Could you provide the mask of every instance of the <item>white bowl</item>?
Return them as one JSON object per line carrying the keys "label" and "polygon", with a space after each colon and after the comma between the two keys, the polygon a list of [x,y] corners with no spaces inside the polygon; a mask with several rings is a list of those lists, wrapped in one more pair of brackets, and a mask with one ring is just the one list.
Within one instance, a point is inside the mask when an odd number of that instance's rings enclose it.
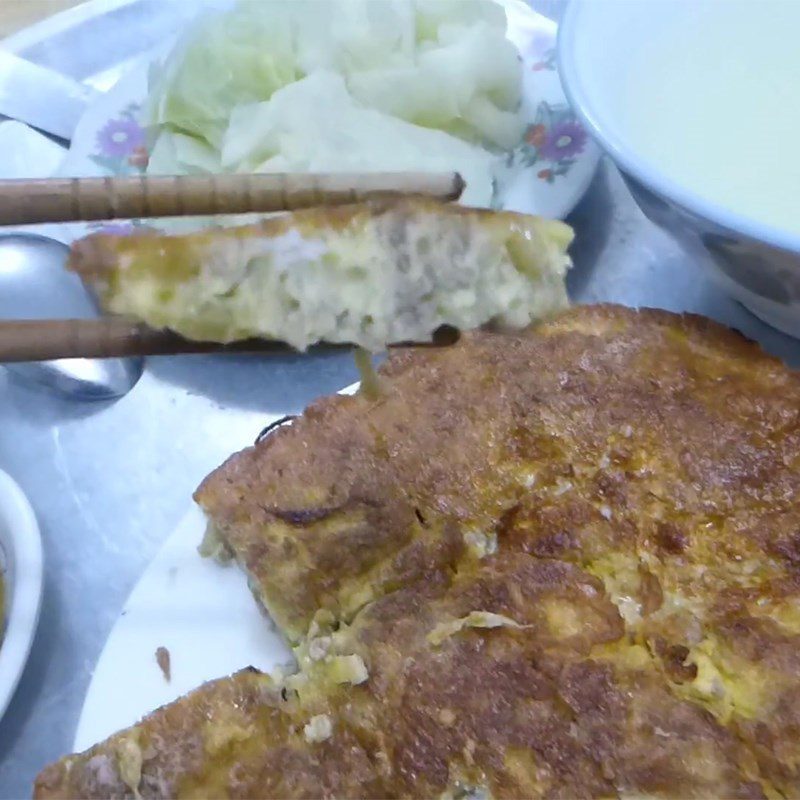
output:
{"label": "white bowl", "polygon": [[[781,15],[791,14],[800,24],[800,3],[754,3],[740,0],[571,0],[560,25],[558,62],[565,91],[581,121],[619,167],[639,205],[648,217],[681,240],[732,294],[766,322],[800,338],[800,231],[793,212],[798,203],[762,183],[760,196],[737,178],[754,172],[754,152],[744,149],[728,160],[729,145],[742,130],[748,114],[757,120],[772,82],[784,83],[800,70],[800,51],[780,29]],[[770,143],[771,152],[793,168],[796,149],[792,140]],[[792,112],[783,105],[771,118],[786,127]],[[763,55],[771,47],[780,52],[767,67]],[[781,58],[793,67],[789,75],[776,69]],[[692,134],[671,140],[680,123]]]}
{"label": "white bowl", "polygon": [[0,471],[0,563],[5,591],[4,616],[0,628],[4,630],[0,644],[0,717],[4,713],[18,684],[31,647],[40,612],[43,575],[43,559],[40,533],[34,512],[21,489],[5,472]]}

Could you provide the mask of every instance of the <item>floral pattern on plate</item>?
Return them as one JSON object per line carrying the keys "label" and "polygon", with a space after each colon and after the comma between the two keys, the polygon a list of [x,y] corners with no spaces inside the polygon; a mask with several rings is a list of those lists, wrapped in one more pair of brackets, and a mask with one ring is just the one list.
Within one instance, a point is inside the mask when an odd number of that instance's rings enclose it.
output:
{"label": "floral pattern on plate", "polygon": [[505,166],[513,169],[521,166],[529,168],[538,167],[536,177],[551,184],[558,178],[567,176],[579,157],[587,149],[588,135],[568,106],[553,106],[543,100],[538,106],[534,121],[527,128],[523,143],[508,155]]}
{"label": "floral pattern on plate", "polygon": [[148,152],[146,131],[139,122],[141,103],[131,102],[120,111],[118,115],[109,119],[96,132],[94,149],[90,156],[93,162],[110,173],[117,175],[141,174],[147,166]]}

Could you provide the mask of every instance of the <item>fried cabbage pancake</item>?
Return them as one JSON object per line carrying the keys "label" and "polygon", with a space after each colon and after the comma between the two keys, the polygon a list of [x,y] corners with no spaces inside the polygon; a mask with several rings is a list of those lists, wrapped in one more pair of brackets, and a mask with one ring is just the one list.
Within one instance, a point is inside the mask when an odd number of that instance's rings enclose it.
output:
{"label": "fried cabbage pancake", "polygon": [[74,244],[68,265],[93,286],[106,310],[140,319],[153,328],[168,328],[191,339],[227,342],[251,338],[284,341],[301,350],[317,342],[357,344],[378,351],[390,344],[409,341],[428,342],[439,327],[448,325],[464,331],[489,323],[521,328],[568,305],[563,279],[570,263],[566,251],[573,233],[564,223],[516,213],[465,208],[420,198],[311,209],[269,218],[259,224],[168,236],[151,233],[123,236],[95,234]]}
{"label": "fried cabbage pancake", "polygon": [[84,754],[65,758],[39,775],[38,797],[178,796],[363,797],[460,796],[475,789],[497,797],[800,797],[800,378],[737,334],[700,317],[600,306],[576,308],[524,335],[472,334],[450,349],[393,355],[382,372],[382,397],[330,397],[212,473],[196,492],[222,543],[247,572],[254,592],[295,647],[299,672],[269,677],[247,671],[205,686]]}
{"label": "fried cabbage pancake", "polygon": [[[761,797],[757,760],[743,742],[701,707],[671,692],[653,659],[592,654],[612,647],[630,651],[622,619],[597,578],[571,564],[511,552],[490,556],[455,575],[441,571],[430,574],[424,584],[397,590],[360,611],[350,626],[315,636],[298,652],[302,673],[278,681],[250,670],[207,685],[83,755],[59,762],[39,776],[38,797],[150,797],[431,797],[484,789],[496,796],[614,796],[622,790],[642,795]],[[332,681],[329,667],[337,659],[356,656],[364,661],[369,677],[356,685]],[[559,614],[570,618],[572,626],[559,625]]]}

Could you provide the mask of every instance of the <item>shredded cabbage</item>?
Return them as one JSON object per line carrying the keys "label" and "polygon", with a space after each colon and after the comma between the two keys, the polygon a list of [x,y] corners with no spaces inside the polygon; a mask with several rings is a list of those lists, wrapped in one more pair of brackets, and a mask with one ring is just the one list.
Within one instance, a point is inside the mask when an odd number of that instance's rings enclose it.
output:
{"label": "shredded cabbage", "polygon": [[230,171],[281,172],[314,172],[367,171],[377,168],[388,171],[422,170],[433,171],[458,171],[468,184],[462,200],[467,204],[485,206],[491,202],[493,156],[484,150],[436,130],[423,128],[358,104],[348,93],[342,77],[332,72],[319,71],[278,91],[269,102],[241,106],[235,109],[222,143],[221,162],[224,169]]}
{"label": "shredded cabbage", "polygon": [[163,66],[154,65],[150,72],[150,91],[147,112],[151,124],[194,136],[210,145],[219,145],[231,113],[238,104],[266,100],[279,88],[301,77],[293,52],[292,39],[291,3],[243,1],[229,11],[207,12],[178,43]]}
{"label": "shredded cabbage", "polygon": [[521,74],[516,50],[505,38],[505,28],[493,29],[482,21],[467,29],[462,29],[436,48],[420,52],[415,63],[404,68],[363,71],[348,76],[348,85],[353,95],[363,103],[417,124],[451,131],[463,137],[509,149],[519,142],[523,132],[523,123],[516,110],[520,96]]}
{"label": "shredded cabbage", "polygon": [[152,66],[145,122],[158,132],[147,171],[154,174],[258,170],[265,171],[458,169],[468,182],[467,202],[488,206],[491,194],[489,174],[500,150],[512,149],[521,139],[524,124],[518,112],[521,95],[521,67],[517,50],[506,38],[505,11],[492,0],[260,0],[240,0],[229,9],[208,11],[181,37],[164,62]]}

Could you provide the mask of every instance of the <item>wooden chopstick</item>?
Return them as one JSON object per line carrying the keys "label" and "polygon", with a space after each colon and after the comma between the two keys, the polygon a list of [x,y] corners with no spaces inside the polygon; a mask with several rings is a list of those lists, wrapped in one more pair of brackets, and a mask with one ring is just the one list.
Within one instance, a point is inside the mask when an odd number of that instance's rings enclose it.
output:
{"label": "wooden chopstick", "polygon": [[459,173],[407,173],[276,174],[245,174],[44,179],[0,181],[0,226],[53,222],[97,221],[101,220],[269,212],[297,209],[319,205],[333,205],[363,201],[371,196],[397,193],[423,195],[442,200],[453,200],[459,197],[465,185]]}
{"label": "wooden chopstick", "polygon": [[[66,358],[96,358],[221,352],[245,352],[283,354],[297,352],[283,342],[253,339],[224,344],[188,340],[169,331],[157,330],[119,317],[92,319],[0,321],[0,363],[54,360]],[[433,341],[428,343],[396,343],[389,347],[438,347],[451,345],[459,338],[459,332],[451,328],[443,327],[434,333]],[[324,345],[324,347],[350,347],[347,345]]]}

